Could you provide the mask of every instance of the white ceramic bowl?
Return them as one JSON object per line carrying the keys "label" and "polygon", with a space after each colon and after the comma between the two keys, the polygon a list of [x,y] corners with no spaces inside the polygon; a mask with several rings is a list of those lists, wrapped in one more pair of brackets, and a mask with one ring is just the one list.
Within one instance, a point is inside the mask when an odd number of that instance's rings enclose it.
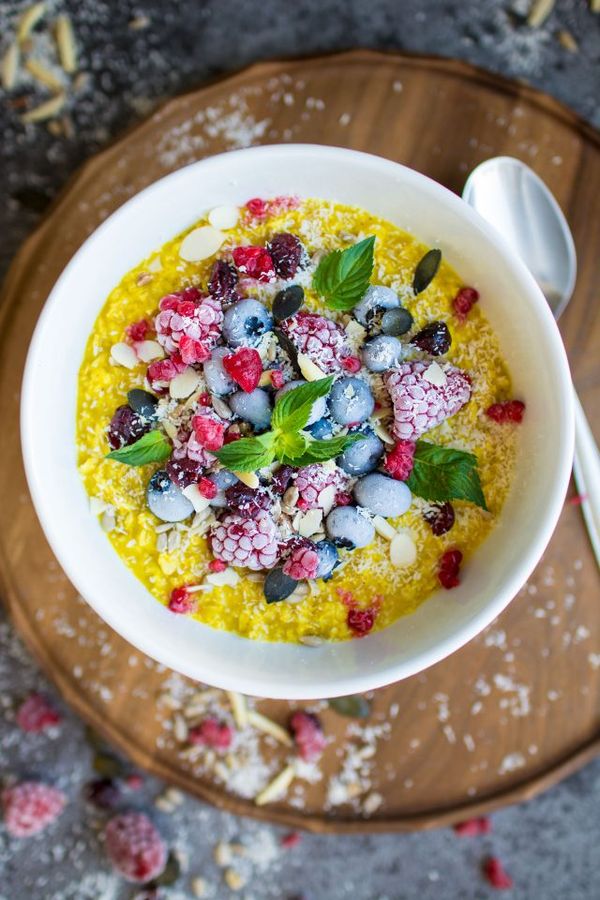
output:
{"label": "white ceramic bowl", "polygon": [[[513,257],[490,227],[457,196],[417,172],[378,157],[338,148],[307,145],[282,145],[236,151],[203,160],[163,178],[123,205],[82,245],[53,288],[38,323],[28,355],[22,395],[22,440],[28,481],[36,510],[54,553],[75,587],[108,624],[147,655],[199,681],[257,696],[307,699],[349,694],[376,688],[419,672],[461,647],[494,619],[517,593],[539,560],[555,526],[562,505],[571,467],[573,446],[572,397],[569,369],[559,333],[541,292],[521,261]],[[482,308],[496,330],[513,377],[515,394],[526,399],[527,413],[520,431],[521,449],[512,490],[494,530],[469,563],[460,588],[435,593],[414,614],[367,638],[313,648],[247,640],[172,614],[152,597],[120,560],[94,518],[76,468],[75,431],[77,377],[85,343],[107,294],[129,269],[216,204],[243,204],[249,197],[292,194],[325,198],[363,207],[413,233],[426,244],[439,246],[465,282],[480,289]]]}

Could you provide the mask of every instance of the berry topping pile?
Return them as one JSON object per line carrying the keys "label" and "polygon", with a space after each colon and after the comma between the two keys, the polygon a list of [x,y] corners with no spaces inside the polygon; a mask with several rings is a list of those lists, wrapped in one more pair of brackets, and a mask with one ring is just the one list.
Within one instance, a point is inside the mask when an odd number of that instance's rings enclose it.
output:
{"label": "berry topping pile", "polygon": [[[234,588],[245,572],[262,573],[265,611],[272,603],[300,603],[364,547],[388,541],[390,565],[399,568],[419,565],[419,538],[437,542],[438,565],[428,575],[446,589],[458,587],[463,551],[444,543],[467,503],[487,509],[475,455],[453,438],[453,417],[476,422],[492,437],[524,419],[523,402],[490,393],[481,405],[477,371],[456,366],[455,338],[467,333],[479,316],[479,292],[465,285],[446,299],[446,306],[424,316],[421,300],[444,273],[440,250],[429,250],[412,271],[388,274],[384,238],[371,235],[328,253],[313,248],[302,225],[295,234],[289,217],[300,201],[283,197],[272,200],[250,199],[241,215],[249,230],[240,242],[224,231],[222,246],[209,257],[186,237],[187,278],[125,329],[124,340],[112,348],[111,363],[131,369],[137,380],[105,426],[109,458],[123,464],[145,467],[146,506],[157,525],[157,546],[177,548],[182,536],[199,528],[212,557],[203,562],[189,558],[187,583],[170,582],[166,604],[175,615],[195,614],[212,588]],[[131,819],[111,824],[114,863],[134,881],[138,870],[159,866],[161,845],[150,824]],[[383,599],[378,595],[357,598],[339,588],[332,602],[341,603],[346,636],[362,638],[375,628]],[[291,724],[306,759],[322,750],[319,724],[309,717]],[[201,722],[193,740],[223,750],[232,738],[220,722]],[[22,718],[43,726],[51,714],[35,705]],[[193,252],[207,263],[193,275]],[[412,509],[412,530],[401,519]],[[152,850],[146,863],[145,841]]]}

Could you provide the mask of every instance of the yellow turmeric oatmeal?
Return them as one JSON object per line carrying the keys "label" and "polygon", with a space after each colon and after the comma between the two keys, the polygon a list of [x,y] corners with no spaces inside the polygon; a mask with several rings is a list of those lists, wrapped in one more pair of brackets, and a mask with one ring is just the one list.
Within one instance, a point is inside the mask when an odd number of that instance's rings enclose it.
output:
{"label": "yellow turmeric oatmeal", "polygon": [[253,199],[243,207],[219,207],[139,264],[113,289],[97,319],[80,369],[77,431],[79,467],[92,507],[115,550],[154,596],[174,613],[254,639],[311,643],[365,636],[410,613],[436,589],[452,589],[469,576],[468,559],[493,526],[510,487],[523,403],[511,397],[511,381],[495,336],[484,315],[486,297],[464,284],[435,248],[428,249],[390,223],[359,209],[315,199]]}

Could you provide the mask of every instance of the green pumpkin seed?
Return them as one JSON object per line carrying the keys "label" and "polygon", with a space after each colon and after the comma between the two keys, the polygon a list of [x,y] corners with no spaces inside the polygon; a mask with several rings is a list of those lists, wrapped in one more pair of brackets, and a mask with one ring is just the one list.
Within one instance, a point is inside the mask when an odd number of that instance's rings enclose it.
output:
{"label": "green pumpkin seed", "polygon": [[148,886],[152,888],[161,886],[166,887],[174,884],[179,879],[181,872],[181,867],[178,859],[172,851],[171,851],[168,856],[166,864],[161,874],[151,881]]}
{"label": "green pumpkin seed", "polygon": [[426,253],[416,266],[413,281],[413,290],[416,296],[424,291],[429,285],[435,276],[440,266],[442,255],[440,249],[432,249]]}
{"label": "green pumpkin seed", "polygon": [[371,712],[371,704],[363,695],[351,695],[350,696],[335,698],[328,700],[329,707],[341,715],[353,718],[368,718]]}

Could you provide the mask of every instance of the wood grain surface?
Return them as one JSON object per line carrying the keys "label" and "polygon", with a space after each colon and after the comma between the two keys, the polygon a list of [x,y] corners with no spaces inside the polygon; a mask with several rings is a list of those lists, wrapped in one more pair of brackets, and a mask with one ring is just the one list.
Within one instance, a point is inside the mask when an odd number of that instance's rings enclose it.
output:
{"label": "wood grain surface", "polygon": [[[458,62],[357,51],[331,57],[261,64],[172,101],[84,166],[16,257],[4,286],[0,314],[0,448],[0,566],[3,594],[19,632],[66,698],[85,720],[142,766],[222,808],[292,825],[333,832],[403,830],[441,825],[530,797],[555,783],[600,752],[600,580],[577,506],[567,503],[553,539],[533,578],[495,624],[461,651],[423,674],[375,693],[373,722],[389,722],[389,732],[377,744],[370,785],[383,796],[383,804],[367,819],[356,805],[326,803],[326,785],[341,763],[334,753],[324,758],[324,779],[307,785],[301,805],[284,800],[261,809],[205,776],[195,774],[180,754],[156,698],[172,675],[139,653],[109,629],[75,593],[48,549],[29,498],[21,462],[18,429],[19,390],[26,350],[35,322],[52,285],[78,246],[123,201],[166,173],[204,156],[253,143],[300,141],[339,145],[365,150],[410,165],[459,193],[469,170],[493,154],[515,155],[531,165],[553,190],[573,229],[579,261],[577,291],[561,322],[576,385],[594,428],[600,416],[600,320],[597,309],[600,268],[600,140],[596,133],[549,97]],[[340,745],[349,722],[326,710],[323,723]],[[283,722],[290,711],[287,703],[263,701],[260,710]],[[518,316],[518,297],[508,299]]]}

